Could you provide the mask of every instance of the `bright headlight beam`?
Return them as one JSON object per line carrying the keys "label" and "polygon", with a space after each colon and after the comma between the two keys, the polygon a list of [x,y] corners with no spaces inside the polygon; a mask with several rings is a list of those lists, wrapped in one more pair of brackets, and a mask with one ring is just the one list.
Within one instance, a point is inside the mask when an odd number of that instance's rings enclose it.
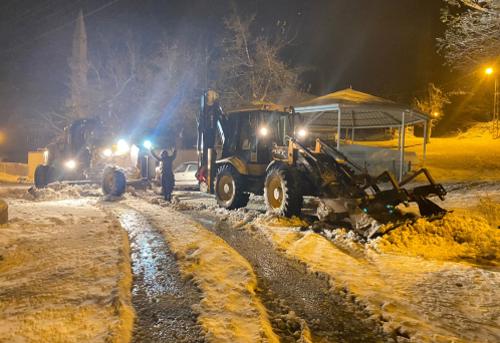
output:
{"label": "bright headlight beam", "polygon": [[117,153],[120,154],[124,154],[129,152],[130,148],[129,144],[123,139],[120,139],[117,143]]}
{"label": "bright headlight beam", "polygon": [[75,169],[77,164],[76,165],[76,161],[71,159],[72,160],[67,160],[64,164],[65,167],[71,170]]}
{"label": "bright headlight beam", "polygon": [[302,128],[298,130],[297,134],[299,138],[305,138],[307,135],[307,130],[303,128]]}
{"label": "bright headlight beam", "polygon": [[145,140],[143,144],[144,147],[149,150],[151,149],[153,145],[151,141],[149,140]]}
{"label": "bright headlight beam", "polygon": [[267,127],[262,127],[259,129],[259,133],[261,136],[265,136],[264,137],[268,135],[269,131]]}
{"label": "bright headlight beam", "polygon": [[102,152],[105,157],[111,157],[113,153],[112,150],[113,149],[107,148],[102,151],[104,152]]}

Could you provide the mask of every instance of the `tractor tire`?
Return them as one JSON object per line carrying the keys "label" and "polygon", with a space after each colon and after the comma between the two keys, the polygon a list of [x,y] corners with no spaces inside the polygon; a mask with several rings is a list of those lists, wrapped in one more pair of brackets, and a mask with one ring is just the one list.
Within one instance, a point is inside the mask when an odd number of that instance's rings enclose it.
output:
{"label": "tractor tire", "polygon": [[105,195],[120,196],[124,194],[126,190],[126,179],[125,174],[121,171],[117,169],[113,168],[106,168],[103,174],[102,185],[102,190]]}
{"label": "tractor tire", "polygon": [[267,211],[272,214],[287,217],[300,216],[303,203],[303,196],[300,187],[298,178],[295,172],[285,165],[278,165],[270,168],[267,173],[264,188],[264,195]]}
{"label": "tractor tire", "polygon": [[244,182],[241,176],[233,166],[227,164],[222,166],[218,169],[215,181],[215,192],[217,203],[222,207],[230,210],[245,207],[249,200],[249,193],[243,192],[243,188]]}
{"label": "tractor tire", "polygon": [[39,189],[47,187],[47,186],[49,182],[49,170],[50,172],[49,166],[43,165],[38,165],[35,170],[34,177],[34,181],[35,187]]}

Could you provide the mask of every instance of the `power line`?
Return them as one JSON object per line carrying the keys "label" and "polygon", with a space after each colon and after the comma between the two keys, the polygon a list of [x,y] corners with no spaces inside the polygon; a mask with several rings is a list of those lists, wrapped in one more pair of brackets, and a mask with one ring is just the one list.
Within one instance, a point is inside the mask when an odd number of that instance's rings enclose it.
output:
{"label": "power line", "polygon": [[[37,36],[33,39],[31,41],[22,43],[10,48],[0,51],[0,55],[3,55],[9,53],[18,49],[29,45],[37,41],[58,31],[76,22],[78,18],[76,18],[55,28],[47,31]],[[83,15],[84,19],[95,14],[111,6],[120,1],[121,0],[113,0],[96,9],[89,12]]]}

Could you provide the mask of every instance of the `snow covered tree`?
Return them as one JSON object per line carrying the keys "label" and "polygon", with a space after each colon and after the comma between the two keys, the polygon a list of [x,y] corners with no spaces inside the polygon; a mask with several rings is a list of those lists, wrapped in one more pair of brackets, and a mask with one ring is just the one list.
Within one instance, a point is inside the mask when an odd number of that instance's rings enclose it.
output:
{"label": "snow covered tree", "polygon": [[233,106],[255,102],[278,101],[283,94],[298,89],[298,70],[285,63],[280,55],[290,42],[287,38],[287,31],[286,22],[277,21],[276,32],[266,35],[262,34],[263,30],[255,28],[255,15],[242,17],[234,10],[233,14],[225,20],[226,33],[222,41],[222,54],[216,62],[217,70],[216,88],[221,94],[222,101],[225,105]]}
{"label": "snow covered tree", "polygon": [[449,97],[439,88],[434,85],[433,83],[429,83],[428,86],[427,94],[423,97],[419,99],[417,97],[415,100],[415,106],[422,112],[427,114],[431,116],[436,120],[440,119],[444,114],[444,106],[450,103]]}
{"label": "snow covered tree", "polygon": [[414,101],[415,107],[422,112],[432,117],[432,119],[429,126],[427,127],[428,133],[427,137],[430,139],[432,127],[436,125],[439,120],[444,116],[444,106],[451,103],[449,98],[440,88],[436,87],[433,83],[429,83],[427,93],[424,97],[420,98],[415,98]]}
{"label": "snow covered tree", "polygon": [[448,65],[458,69],[468,69],[475,68],[479,65],[487,63],[497,63],[500,55],[500,0],[445,0],[447,4],[442,11],[441,19],[446,25],[446,30],[443,37],[438,38],[438,49],[444,56]]}

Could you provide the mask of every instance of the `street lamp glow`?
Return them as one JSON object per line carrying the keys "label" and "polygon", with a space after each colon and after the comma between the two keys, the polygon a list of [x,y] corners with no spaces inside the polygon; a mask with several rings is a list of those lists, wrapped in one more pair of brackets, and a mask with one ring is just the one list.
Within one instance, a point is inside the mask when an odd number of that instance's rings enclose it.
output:
{"label": "street lamp glow", "polygon": [[439,116],[439,112],[436,111],[431,114],[435,117],[438,117]]}
{"label": "street lamp glow", "polygon": [[485,74],[488,75],[492,75],[494,71],[495,70],[491,67],[487,67],[485,70]]}

